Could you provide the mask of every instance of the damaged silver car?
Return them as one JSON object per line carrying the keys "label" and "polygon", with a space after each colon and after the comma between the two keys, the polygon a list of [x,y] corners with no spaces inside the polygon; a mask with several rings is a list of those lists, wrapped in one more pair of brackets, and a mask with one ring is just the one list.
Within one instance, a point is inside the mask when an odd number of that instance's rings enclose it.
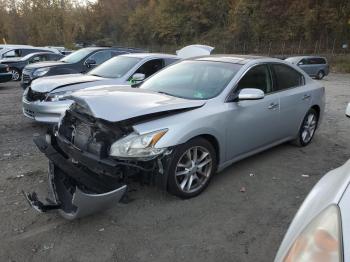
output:
{"label": "damaged silver car", "polygon": [[41,202],[35,193],[26,194],[28,200],[37,210],[44,211],[56,209],[66,218],[72,219],[87,215],[115,204],[127,195],[129,182],[132,177],[141,177],[181,198],[190,198],[199,195],[208,185],[214,174],[237,161],[279,144],[293,140],[298,146],[305,146],[310,143],[322,118],[324,109],[324,88],[314,81],[298,67],[277,59],[247,56],[235,56],[222,55],[195,58],[181,61],[168,67],[151,77],[137,88],[128,88],[109,86],[86,89],[78,92],[70,97],[75,102],[66,112],[55,128],[44,137],[35,137],[35,143],[50,161],[49,182],[54,198],[46,203]]}

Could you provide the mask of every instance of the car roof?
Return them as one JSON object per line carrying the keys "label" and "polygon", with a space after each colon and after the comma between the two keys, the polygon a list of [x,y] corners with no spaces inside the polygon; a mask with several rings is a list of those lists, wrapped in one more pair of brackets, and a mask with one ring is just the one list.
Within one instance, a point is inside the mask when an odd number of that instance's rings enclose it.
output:
{"label": "car roof", "polygon": [[175,55],[168,54],[156,53],[131,53],[129,54],[123,54],[122,56],[132,57],[144,59],[147,58],[166,58],[181,59]]}
{"label": "car roof", "polygon": [[223,54],[221,55],[215,55],[205,56],[188,59],[188,60],[205,61],[221,62],[239,64],[243,65],[248,63],[254,60],[260,60],[269,61],[273,62],[273,61],[277,62],[279,61],[280,62],[281,60],[275,58],[271,58],[262,56],[246,55],[237,55],[231,54],[233,55],[227,54]]}
{"label": "car roof", "polygon": [[287,57],[287,59],[290,58],[297,59],[312,58],[321,58],[325,59],[325,57],[319,56],[314,56],[308,55],[310,56],[297,56]]}

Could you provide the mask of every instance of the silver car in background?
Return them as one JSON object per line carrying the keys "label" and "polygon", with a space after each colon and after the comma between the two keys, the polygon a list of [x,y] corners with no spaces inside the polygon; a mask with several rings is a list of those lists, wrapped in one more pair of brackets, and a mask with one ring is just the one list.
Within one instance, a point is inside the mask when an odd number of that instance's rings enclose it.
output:
{"label": "silver car in background", "polygon": [[[167,67],[148,79],[138,88],[128,88],[109,86],[82,90],[69,97],[75,102],[65,114],[55,129],[44,137],[38,137],[34,140],[38,148],[50,159],[49,183],[56,198],[51,200],[50,209],[57,208],[65,218],[72,219],[93,213],[116,203],[126,194],[130,177],[142,177],[181,198],[190,198],[199,195],[208,185],[214,174],[235,162],[279,144],[293,140],[298,146],[307,146],[311,141],[324,113],[324,88],[310,78],[299,68],[281,60],[261,57],[218,55],[183,60]],[[47,206],[38,199],[36,193],[27,194],[28,201],[38,210],[45,211]]]}
{"label": "silver car in background", "polygon": [[[307,197],[298,211],[291,224],[278,251],[275,262],[280,262],[284,261],[289,262],[309,261],[350,262],[350,212],[349,208],[350,200],[350,160],[342,166],[329,172],[316,184]],[[346,115],[350,118],[350,103],[346,111]]]}
{"label": "silver car in background", "polygon": [[179,59],[176,55],[145,53],[136,53],[117,56],[105,62],[89,72],[85,74],[72,74],[44,77],[33,81],[31,85],[24,91],[22,99],[23,112],[25,116],[39,122],[52,123],[57,123],[60,117],[73,102],[73,101],[66,98],[75,91],[86,88],[93,87],[99,85],[129,85],[142,81],[169,64],[173,63]]}
{"label": "silver car in background", "polygon": [[323,57],[313,56],[299,56],[295,57],[290,57],[285,60],[287,61],[298,66],[303,70],[310,76],[320,80],[322,79],[329,74],[329,65],[327,59]]}

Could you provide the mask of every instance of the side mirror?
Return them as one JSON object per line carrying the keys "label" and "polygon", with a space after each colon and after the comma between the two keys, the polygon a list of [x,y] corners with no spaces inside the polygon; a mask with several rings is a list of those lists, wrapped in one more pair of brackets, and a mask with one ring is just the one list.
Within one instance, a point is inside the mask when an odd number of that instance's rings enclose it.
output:
{"label": "side mirror", "polygon": [[87,59],[85,62],[86,66],[90,68],[91,67],[96,65],[96,61],[92,59]]}
{"label": "side mirror", "polygon": [[264,92],[262,90],[253,88],[245,88],[240,91],[238,95],[238,100],[256,100],[263,99],[264,97]]}
{"label": "side mirror", "polygon": [[135,84],[141,82],[145,80],[145,74],[140,73],[136,73],[132,76],[131,81],[134,85]]}
{"label": "side mirror", "polygon": [[346,111],[346,113],[345,113],[347,117],[349,117],[350,119],[350,102],[347,106]]}

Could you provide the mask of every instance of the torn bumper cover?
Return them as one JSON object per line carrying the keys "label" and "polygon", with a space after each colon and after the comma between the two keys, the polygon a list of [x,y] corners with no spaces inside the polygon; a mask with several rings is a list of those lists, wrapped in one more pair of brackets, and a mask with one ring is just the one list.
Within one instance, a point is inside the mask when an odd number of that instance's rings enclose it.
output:
{"label": "torn bumper cover", "polygon": [[[116,164],[109,160],[98,160],[88,154],[83,152],[69,144],[59,140],[55,141],[59,147],[53,145],[51,139],[55,138],[48,135],[45,137],[38,137],[34,138],[34,142],[43,153],[48,157],[50,162],[48,174],[51,199],[47,199],[48,204],[45,204],[38,199],[36,193],[24,194],[32,207],[41,212],[44,212],[57,209],[60,214],[65,218],[71,220],[92,214],[99,211],[104,210],[119,202],[126,193],[127,189],[127,185],[122,182],[120,171]],[[115,175],[101,179],[100,174],[109,171],[114,172]],[[91,172],[92,169],[97,172]]]}

